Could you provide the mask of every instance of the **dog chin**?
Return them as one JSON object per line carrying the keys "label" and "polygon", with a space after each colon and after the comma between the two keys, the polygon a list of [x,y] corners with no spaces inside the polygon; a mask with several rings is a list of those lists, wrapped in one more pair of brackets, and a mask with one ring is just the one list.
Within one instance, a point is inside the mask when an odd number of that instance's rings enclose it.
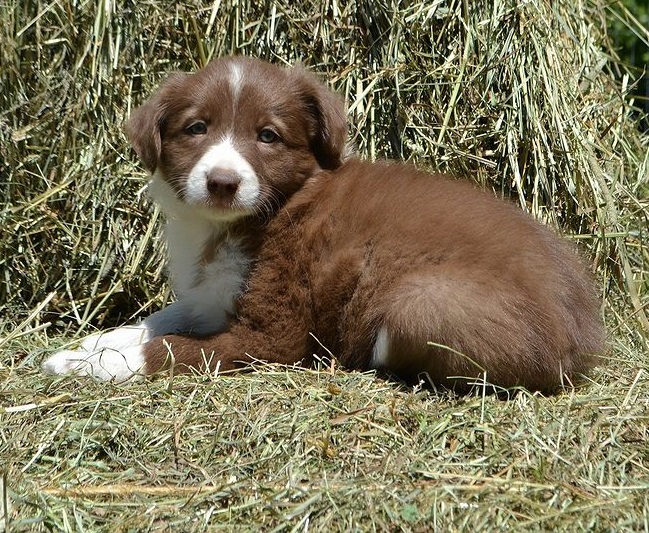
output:
{"label": "dog chin", "polygon": [[254,213],[254,209],[228,205],[224,205],[221,203],[208,201],[203,203],[190,203],[186,204],[189,209],[196,209],[197,213],[203,218],[211,219],[217,221],[221,221],[225,222],[238,220]]}
{"label": "dog chin", "polygon": [[225,221],[238,219],[255,213],[255,205],[248,206],[237,200],[231,201],[225,201],[219,198],[214,198],[210,195],[206,195],[202,198],[188,197],[185,195],[179,195],[179,200],[187,208],[194,210],[204,218],[206,217]]}

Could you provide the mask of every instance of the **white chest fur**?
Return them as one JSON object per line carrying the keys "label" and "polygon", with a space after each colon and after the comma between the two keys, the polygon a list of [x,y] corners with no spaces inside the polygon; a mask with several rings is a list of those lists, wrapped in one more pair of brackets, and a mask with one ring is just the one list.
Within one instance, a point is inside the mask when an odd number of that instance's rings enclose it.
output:
{"label": "white chest fur", "polygon": [[161,331],[156,327],[156,334],[169,333],[174,331],[202,334],[218,332],[226,327],[227,315],[234,311],[234,302],[244,287],[250,266],[250,258],[243,248],[239,239],[228,235],[228,228],[233,219],[215,218],[211,210],[189,206],[179,201],[169,185],[157,176],[153,177],[149,191],[161,207],[167,219],[166,232],[169,254],[169,267],[172,284],[178,300],[174,306],[181,307],[182,315],[173,317],[177,322],[172,331]]}

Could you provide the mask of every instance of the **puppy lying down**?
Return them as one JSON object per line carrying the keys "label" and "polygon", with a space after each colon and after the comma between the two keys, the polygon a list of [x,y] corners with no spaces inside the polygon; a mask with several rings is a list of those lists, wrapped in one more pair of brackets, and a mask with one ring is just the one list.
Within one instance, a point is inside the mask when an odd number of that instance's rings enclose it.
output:
{"label": "puppy lying down", "polygon": [[126,128],[135,150],[152,174],[150,192],[166,215],[172,279],[178,300],[138,324],[92,335],[77,349],[57,352],[44,363],[44,371],[55,374],[71,372],[120,381],[174,367],[175,372],[198,368],[223,371],[246,367],[252,360],[309,364],[314,356],[332,353],[347,369],[382,369],[409,381],[423,378],[434,384],[464,390],[479,379],[501,387],[521,386],[550,393],[577,379],[592,367],[603,348],[603,332],[591,279],[572,248],[517,208],[475,188],[472,184],[422,172],[408,165],[389,162],[370,163],[344,157],[346,124],[342,101],[301,68],[284,69],[256,60],[237,57],[216,60],[195,74],[173,74],[131,118]]}

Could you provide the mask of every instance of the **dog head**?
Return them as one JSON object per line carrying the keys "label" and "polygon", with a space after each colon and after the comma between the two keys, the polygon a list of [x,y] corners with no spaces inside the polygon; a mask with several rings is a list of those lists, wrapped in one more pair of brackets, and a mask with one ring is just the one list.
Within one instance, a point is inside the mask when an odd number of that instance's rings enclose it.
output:
{"label": "dog head", "polygon": [[149,101],[133,112],[126,129],[135,151],[149,170],[169,187],[180,201],[219,218],[266,212],[273,209],[301,187],[305,180],[322,169],[334,169],[341,165],[346,141],[346,122],[342,100],[301,67],[282,68],[251,58],[234,57],[215,60],[194,74],[177,73],[167,79]]}

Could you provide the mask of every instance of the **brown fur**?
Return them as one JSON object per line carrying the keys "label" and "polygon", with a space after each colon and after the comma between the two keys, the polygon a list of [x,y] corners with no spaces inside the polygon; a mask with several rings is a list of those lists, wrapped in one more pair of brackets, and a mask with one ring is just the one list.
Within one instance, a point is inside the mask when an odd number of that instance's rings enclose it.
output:
{"label": "brown fur", "polygon": [[[555,391],[568,379],[573,381],[592,367],[603,348],[603,333],[592,283],[572,248],[521,211],[466,183],[417,171],[409,165],[383,162],[374,164],[353,160],[339,164],[345,137],[340,131],[341,104],[301,71],[295,71],[289,99],[286,88],[269,84],[244,91],[250,119],[268,114],[268,109],[294,109],[297,91],[303,112],[287,113],[286,139],[272,158],[259,156],[244,146],[236,147],[259,168],[270,168],[273,176],[283,176],[272,184],[288,200],[282,208],[254,216],[270,218],[268,224],[249,224],[259,252],[240,302],[227,332],[206,338],[167,334],[145,344],[146,373],[154,373],[174,363],[177,370],[200,367],[227,370],[244,367],[252,358],[281,363],[307,363],[326,346],[347,369],[368,369],[379,331],[388,332],[388,354],[380,366],[410,381],[425,373],[434,384],[462,388],[480,376],[501,387],[524,386],[532,390]],[[129,128],[136,149],[150,170],[162,165],[171,182],[193,164],[192,148],[179,141],[184,123],[182,119],[190,105],[180,76],[167,83],[147,111],[137,113]],[[219,86],[218,67],[200,79],[201,99],[214,123],[228,122],[227,94],[218,99],[210,89]],[[259,70],[261,81],[277,68],[256,61],[248,66]],[[160,138],[143,133],[153,124],[163,132]],[[205,262],[214,255],[205,248]]]}

